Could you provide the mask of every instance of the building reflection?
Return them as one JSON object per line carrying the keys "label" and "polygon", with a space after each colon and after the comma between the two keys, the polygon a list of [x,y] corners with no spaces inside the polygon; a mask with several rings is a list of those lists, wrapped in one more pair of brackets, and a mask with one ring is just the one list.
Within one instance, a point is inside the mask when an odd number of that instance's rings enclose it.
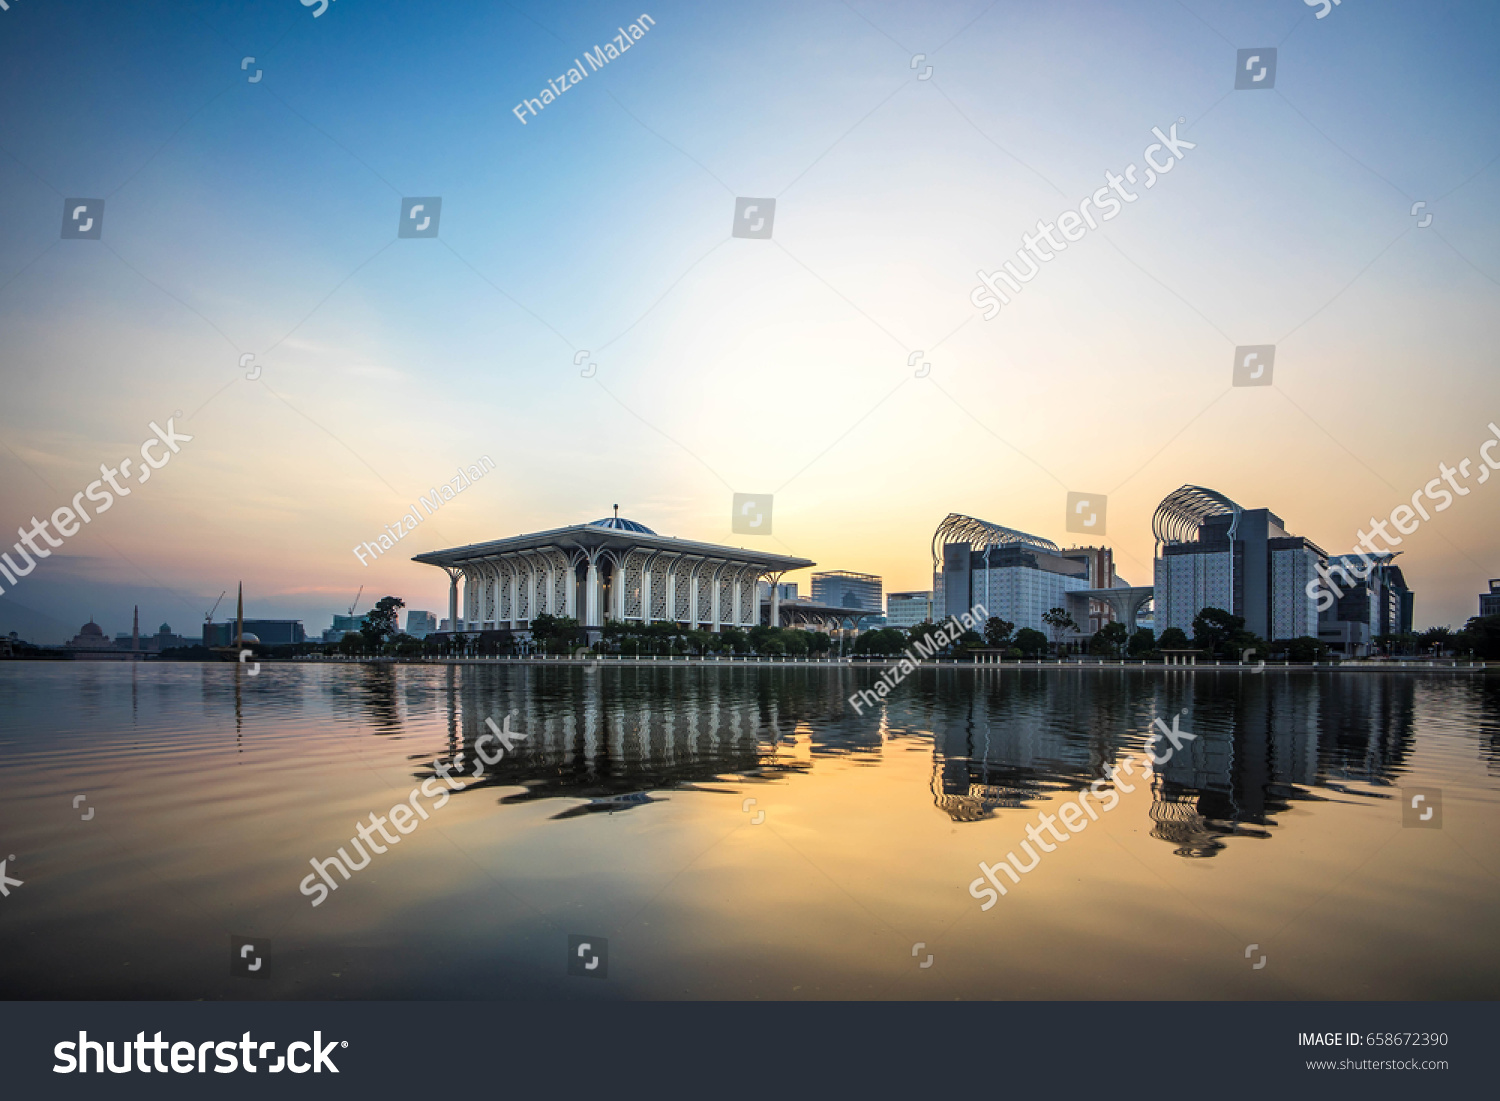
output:
{"label": "building reflection", "polygon": [[955,686],[934,687],[925,709],[935,736],[933,792],[936,805],[957,822],[990,817],[997,809],[1026,807],[1052,790],[1077,791],[1129,756],[1138,759],[1154,720],[1180,716],[1181,729],[1197,734],[1158,769],[1152,783],[1151,835],[1172,845],[1183,857],[1211,857],[1232,837],[1269,839],[1276,818],[1295,802],[1337,798],[1383,798],[1404,768],[1413,743],[1416,678],[1396,676],[1294,677],[1276,674],[1222,676],[1182,673],[1158,675],[1048,672],[979,674],[961,716],[942,701]]}
{"label": "building reflection", "polygon": [[[468,790],[501,786],[504,805],[556,797],[587,801],[560,811],[566,817],[641,809],[661,801],[651,793],[688,788],[729,791],[715,783],[804,773],[828,756],[875,760],[903,739],[932,745],[930,792],[935,807],[956,822],[972,822],[1036,805],[1055,792],[1079,792],[1128,758],[1138,760],[1157,718],[1196,735],[1156,770],[1151,787],[1151,835],[1185,857],[1212,857],[1233,838],[1270,839],[1277,817],[1299,801],[1388,798],[1411,754],[1420,677],[1167,672],[920,669],[881,707],[857,713],[846,702],[858,679],[844,670],[570,665],[548,666],[447,666],[420,677],[376,665],[335,685],[336,709],[353,708],[376,735],[399,736],[411,716],[440,714],[447,733],[444,767],[462,776]],[[493,765],[479,758],[475,743],[505,717],[523,737]],[[1475,685],[1475,708],[1484,714],[1500,712],[1496,689]],[[1500,734],[1492,726],[1482,736],[1491,765],[1500,758]],[[430,757],[413,754],[419,780],[434,776]]]}
{"label": "building reflection", "polygon": [[[726,776],[766,779],[811,768],[809,761],[791,756],[796,741],[793,699],[766,684],[753,670],[692,670],[675,667],[602,670],[585,666],[475,669],[449,667],[447,672],[448,764],[471,790],[486,787],[523,788],[501,798],[503,805],[562,797],[591,801],[563,811],[556,817],[631,810],[653,805],[652,791],[702,787]],[[511,729],[524,735],[494,764],[481,759],[476,742],[489,733],[486,718],[502,726],[508,715]],[[501,746],[491,736],[482,748],[491,759]]]}

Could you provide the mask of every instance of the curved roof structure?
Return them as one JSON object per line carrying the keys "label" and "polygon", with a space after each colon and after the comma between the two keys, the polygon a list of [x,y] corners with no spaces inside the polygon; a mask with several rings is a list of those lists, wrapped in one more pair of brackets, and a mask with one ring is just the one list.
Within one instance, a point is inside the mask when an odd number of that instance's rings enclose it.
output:
{"label": "curved roof structure", "polygon": [[616,516],[613,516],[590,522],[587,526],[598,527],[649,535],[655,535],[656,533],[638,522]]}
{"label": "curved roof structure", "polygon": [[1160,543],[1180,543],[1196,540],[1202,524],[1211,517],[1232,514],[1237,518],[1243,510],[1240,505],[1218,492],[1200,486],[1184,485],[1164,498],[1153,515],[1152,526],[1154,537]]}
{"label": "curved roof structure", "polygon": [[951,513],[940,523],[933,537],[932,552],[935,571],[940,568],[941,558],[940,547],[948,543],[968,543],[973,550],[982,550],[991,546],[1005,546],[1012,545],[1027,546],[1055,554],[1062,550],[1054,543],[1045,539],[973,517]]}

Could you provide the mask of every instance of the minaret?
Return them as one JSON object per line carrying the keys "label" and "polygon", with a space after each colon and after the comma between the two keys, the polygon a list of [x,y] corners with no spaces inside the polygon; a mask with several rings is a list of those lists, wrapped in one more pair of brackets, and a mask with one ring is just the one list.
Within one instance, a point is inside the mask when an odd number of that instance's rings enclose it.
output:
{"label": "minaret", "polygon": [[132,651],[139,651],[139,613],[138,606],[134,606],[132,638]]}
{"label": "minaret", "polygon": [[239,585],[237,607],[237,618],[236,637],[234,645],[237,647],[243,647],[243,585],[241,581]]}

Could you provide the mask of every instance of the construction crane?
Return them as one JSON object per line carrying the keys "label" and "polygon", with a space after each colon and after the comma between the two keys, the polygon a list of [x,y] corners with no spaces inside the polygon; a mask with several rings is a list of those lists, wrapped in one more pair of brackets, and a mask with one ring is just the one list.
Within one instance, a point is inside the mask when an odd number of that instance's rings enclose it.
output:
{"label": "construction crane", "polygon": [[226,590],[221,592],[220,596],[216,601],[212,609],[205,615],[205,623],[212,623],[212,617],[223,597],[228,592]]}
{"label": "construction crane", "polygon": [[358,589],[355,601],[351,605],[347,614],[351,616],[353,615],[360,595],[362,595],[362,585]]}

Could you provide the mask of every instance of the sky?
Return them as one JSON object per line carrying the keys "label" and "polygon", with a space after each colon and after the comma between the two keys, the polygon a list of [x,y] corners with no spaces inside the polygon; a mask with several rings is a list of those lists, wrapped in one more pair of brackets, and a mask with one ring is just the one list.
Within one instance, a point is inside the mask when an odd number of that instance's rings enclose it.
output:
{"label": "sky", "polygon": [[[1327,11],[1299,0],[1147,0],[1125,3],[421,4],[334,0],[321,15],[298,1],[112,4],[13,0],[0,22],[0,531],[51,514],[172,420],[191,441],[0,596],[0,629],[58,643],[92,616],[111,634],[141,622],[194,635],[216,596],[244,581],[248,616],[302,618],[311,634],[385,593],[444,614],[447,578],[410,555],[620,514],[668,535],[777,552],[884,577],[886,592],[930,587],[932,531],[949,511],[976,516],[1067,544],[1067,493],[1107,497],[1105,542],[1127,582],[1151,583],[1155,505],[1183,483],[1211,487],[1333,552],[1480,446],[1500,419],[1494,352],[1500,320],[1500,122],[1494,5],[1349,1]],[[1495,484],[1474,486],[1401,545],[1419,626],[1464,623],[1500,562]],[[1175,124],[1182,157],[1123,209],[1052,258],[988,321],[970,292],[1045,222],[1089,198]],[[434,487],[487,455],[497,467],[368,566],[353,554]],[[520,122],[513,109],[644,13],[653,21],[631,48]],[[731,532],[734,492],[773,495],[770,535]],[[1237,346],[1275,345],[1271,386],[1232,386]],[[61,239],[65,199],[105,199],[98,239]],[[406,197],[441,197],[437,238],[397,237]],[[737,197],[775,200],[771,238],[732,237]],[[1277,51],[1272,86],[1235,90],[1238,50]]]}

